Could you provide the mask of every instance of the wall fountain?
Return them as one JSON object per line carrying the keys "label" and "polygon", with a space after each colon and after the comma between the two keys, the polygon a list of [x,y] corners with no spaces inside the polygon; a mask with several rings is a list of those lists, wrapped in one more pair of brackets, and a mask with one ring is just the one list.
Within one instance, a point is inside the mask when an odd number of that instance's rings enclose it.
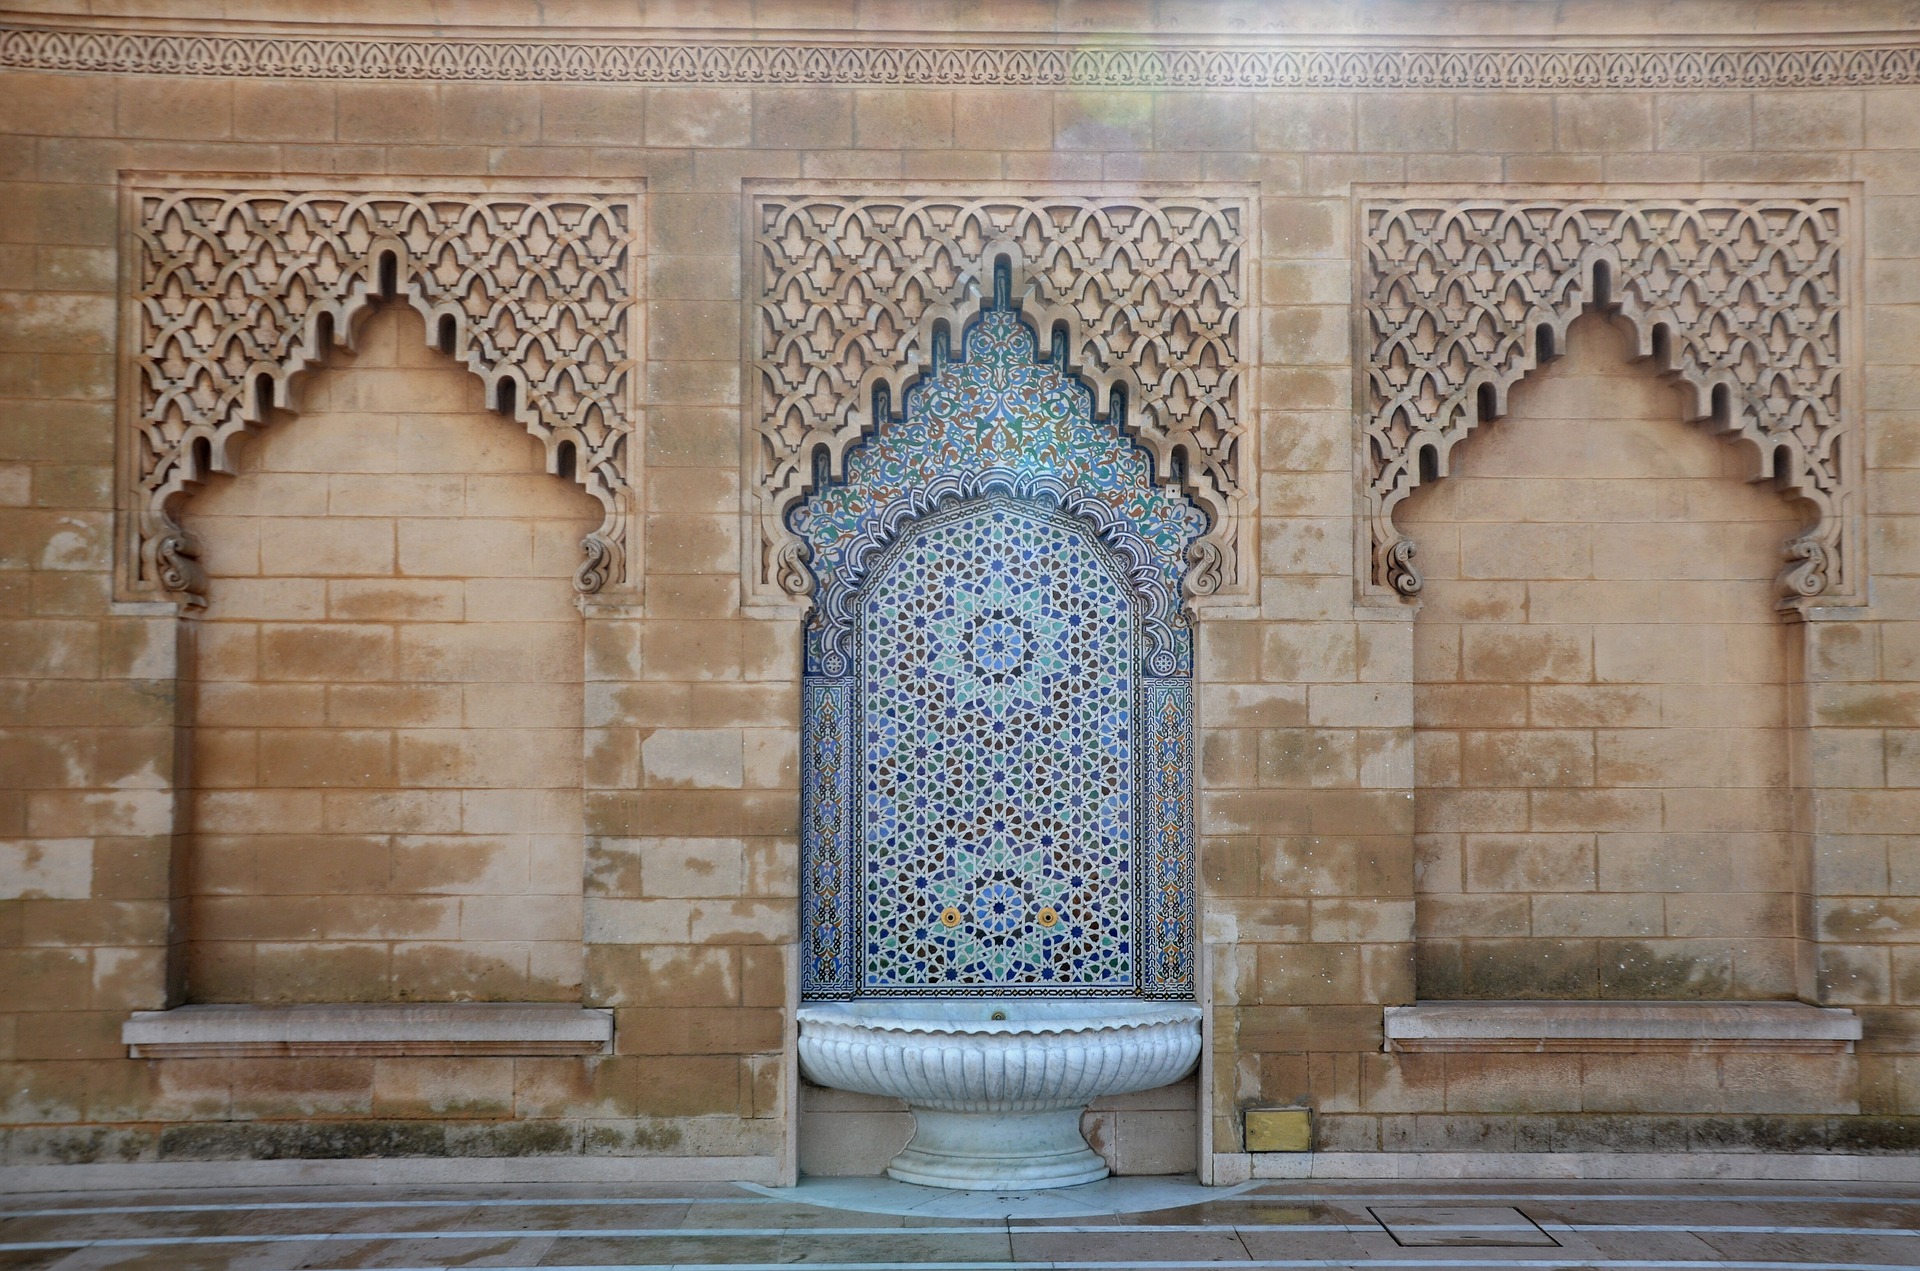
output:
{"label": "wall fountain", "polygon": [[1040,1188],[1092,1181],[1108,1171],[1078,1130],[1092,1098],[1162,1086],[1188,1073],[1200,1052],[1200,1011],[1194,999],[1192,636],[1180,602],[1188,552],[1208,521],[1176,485],[1155,482],[1151,457],[1127,434],[1123,392],[1097,414],[1093,391],[1067,368],[1063,331],[1042,357],[1037,334],[1010,302],[1010,271],[1000,264],[991,299],[964,328],[958,359],[943,328],[933,333],[931,365],[905,389],[897,417],[876,393],[877,428],[846,452],[838,477],[823,468],[789,522],[808,549],[815,604],[806,629],[802,838],[803,988],[799,1046],[803,1073],[826,1086],[905,1099],[916,1116],[916,1135],[887,1171],[907,1181],[962,1188]]}

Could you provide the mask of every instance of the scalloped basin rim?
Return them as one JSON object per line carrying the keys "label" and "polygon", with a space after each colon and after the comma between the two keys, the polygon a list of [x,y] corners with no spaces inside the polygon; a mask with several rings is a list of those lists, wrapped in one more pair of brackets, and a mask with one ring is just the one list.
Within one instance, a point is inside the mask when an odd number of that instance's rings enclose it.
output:
{"label": "scalloped basin rim", "polygon": [[[797,1022],[892,1033],[947,1035],[972,1034],[1060,1034],[1131,1029],[1201,1021],[1202,1009],[1194,1003],[1135,999],[990,999],[871,998],[804,1006],[796,1013]],[[995,1011],[1004,1011],[1009,1018],[998,1020],[987,1018]]]}

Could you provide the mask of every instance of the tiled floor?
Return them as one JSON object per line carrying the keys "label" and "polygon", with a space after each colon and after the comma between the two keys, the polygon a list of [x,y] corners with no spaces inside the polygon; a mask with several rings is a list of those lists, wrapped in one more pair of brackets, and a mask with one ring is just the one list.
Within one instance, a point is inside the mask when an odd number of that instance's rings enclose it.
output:
{"label": "tiled floor", "polygon": [[1879,1271],[1920,1267],[1920,1186],[1800,1183],[1266,1183],[1212,1191],[1172,1180],[1125,1180],[1038,1195],[956,1194],[874,1180],[817,1180],[790,1191],[718,1184],[674,1187],[540,1186],[417,1189],[282,1188],[240,1191],[18,1195],[0,1198],[0,1270],[291,1271],[300,1268],[758,1268],[802,1264],[816,1271],[989,1271],[1009,1267],[1178,1268],[1222,1264],[1267,1268],[1588,1268]]}

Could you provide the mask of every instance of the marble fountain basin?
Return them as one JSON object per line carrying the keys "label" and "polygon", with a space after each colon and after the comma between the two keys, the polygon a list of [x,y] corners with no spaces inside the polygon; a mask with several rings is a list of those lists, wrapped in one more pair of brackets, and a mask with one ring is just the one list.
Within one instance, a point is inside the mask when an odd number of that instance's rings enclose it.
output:
{"label": "marble fountain basin", "polygon": [[1124,999],[966,999],[867,999],[802,1007],[797,1013],[800,1069],[811,1081],[831,1088],[903,1099],[916,1119],[914,1137],[886,1168],[889,1176],[904,1182],[957,1189],[1022,1190],[1069,1186],[1107,1177],[1106,1162],[1089,1147],[1079,1128],[1084,1108],[1096,1098],[1164,1086],[1186,1075],[1198,1060],[1202,1010],[1195,1004]]}

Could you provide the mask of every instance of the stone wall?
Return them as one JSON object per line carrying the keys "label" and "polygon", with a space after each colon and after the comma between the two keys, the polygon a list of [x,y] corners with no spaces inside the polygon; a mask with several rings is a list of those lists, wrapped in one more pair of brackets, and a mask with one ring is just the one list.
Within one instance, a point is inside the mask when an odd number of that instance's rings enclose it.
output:
{"label": "stone wall", "polygon": [[191,787],[186,865],[186,1000],[197,1002],[578,1000],[581,977],[581,622],[570,583],[577,541],[599,521],[591,500],[544,471],[539,445],[481,406],[479,381],[426,343],[424,323],[411,310],[387,310],[365,318],[353,351],[338,350],[299,392],[299,418],[275,421],[243,450],[236,478],[217,477],[189,504],[188,526],[203,546],[209,604],[190,628]]}
{"label": "stone wall", "polygon": [[[1213,1151],[1236,1154],[1243,1106],[1315,1106],[1323,1148],[1911,1144],[1920,1105],[1920,118],[1920,30],[1900,4],[1617,6],[1230,4],[1199,9],[1033,4],[974,18],[968,6],[794,3],[700,12],[732,30],[699,82],[609,82],[545,67],[474,84],[412,73],[183,73],[142,53],[81,70],[53,36],[0,41],[0,800],[0,1110],[7,1163],[380,1154],[701,1157],[738,1176],[776,1177],[798,1120],[785,1054],[796,933],[798,608],[745,602],[743,535],[751,532],[747,212],[753,190],[1248,190],[1257,194],[1257,304],[1244,318],[1256,416],[1237,459],[1254,521],[1251,589],[1199,607],[1200,853],[1215,1043],[1205,1071]],[[114,591],[127,493],[130,260],[122,170],[236,187],[621,189],[638,201],[637,429],[625,454],[627,576],[566,609],[562,591],[596,511],[517,422],[489,413],[409,314],[375,313],[362,351],[330,350],[234,462],[179,505],[206,547],[206,612]],[[1360,202],[1416,186],[1443,198],[1836,197],[1860,229],[1843,246],[1841,447],[1864,467],[1848,561],[1861,593],[1775,611],[1766,589],[1803,507],[1761,483],[1752,447],[1687,429],[1698,406],[1600,320],[1582,322],[1566,359],[1534,373],[1399,513],[1430,581],[1417,603],[1383,593],[1369,554],[1360,453],[1366,343],[1356,316]],[[1434,994],[1788,997],[1859,1009],[1867,1028],[1857,1056],[1712,1061],[1382,1054],[1382,1006]],[[580,1058],[129,1059],[118,1032],[129,1011],[203,1000],[565,998],[616,1012],[614,1054]],[[352,663],[304,685],[337,699],[403,682],[419,701],[352,724],[305,761],[268,711],[284,676],[232,656],[233,634],[259,622],[262,642],[318,627],[315,655]],[[1050,85],[1045,61],[1147,32],[1166,49],[1249,51],[1247,87],[1141,88],[1091,52]],[[879,54],[825,54],[825,83],[784,83],[765,57],[808,42],[756,26],[884,52],[951,25],[955,79],[874,85]],[[714,42],[605,5],[546,31],[534,5],[489,8],[489,35],[632,50]],[[376,444],[430,415],[447,420],[438,445],[393,505],[366,466]],[[382,948],[380,972],[262,973],[259,951],[297,941]],[[1408,67],[1440,35],[1514,53],[1508,84]],[[328,822],[335,777],[459,815]],[[1627,41],[1615,88],[1541,87],[1556,57]],[[408,761],[410,741],[476,746],[508,723],[536,731],[460,773]],[[1780,59],[1798,48],[1865,50],[1863,87],[1824,88]],[[1362,25],[1392,46],[1305,82],[1285,78],[1315,42],[1353,48]],[[139,7],[161,26],[239,38],[253,29],[182,0]],[[132,28],[48,4],[14,9],[21,28]],[[247,788],[300,792],[268,819],[221,821]],[[1673,59],[1696,44],[1736,50],[1703,88]],[[329,895],[310,918],[266,919],[267,895]],[[255,835],[250,883],[217,867],[234,834]],[[410,640],[487,645],[411,664]],[[387,599],[354,600],[335,552]],[[399,662],[352,652],[369,623]],[[257,944],[247,975],[212,945]],[[260,519],[300,522],[253,549]],[[239,887],[261,920],[222,917]],[[1164,1134],[1183,1112],[1144,1102]],[[382,18],[438,20],[405,3]]]}
{"label": "stone wall", "polygon": [[1448,480],[1415,492],[1398,520],[1419,542],[1428,580],[1415,626],[1417,989],[1421,998],[1791,999],[1796,993],[1795,871],[1786,686],[1789,633],[1773,607],[1779,548],[1802,519],[1774,490],[1749,485],[1734,447],[1682,426],[1683,398],[1632,362],[1626,334],[1592,316],[1577,324],[1569,353],[1513,390],[1507,416],[1471,439]]}

